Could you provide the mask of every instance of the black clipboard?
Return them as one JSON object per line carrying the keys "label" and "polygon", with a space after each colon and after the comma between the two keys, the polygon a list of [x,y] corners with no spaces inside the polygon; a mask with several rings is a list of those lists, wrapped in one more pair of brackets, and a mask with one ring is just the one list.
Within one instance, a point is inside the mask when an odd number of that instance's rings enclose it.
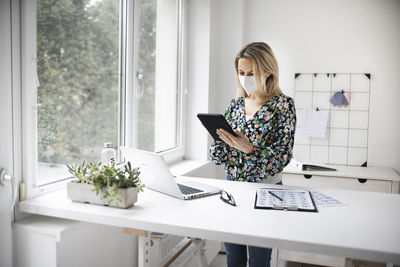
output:
{"label": "black clipboard", "polygon": [[334,168],[330,168],[330,167],[316,165],[308,164],[303,164],[302,169],[304,171],[338,171]]}
{"label": "black clipboard", "polygon": [[202,123],[213,138],[217,141],[222,141],[216,132],[216,130],[221,128],[224,129],[230,133],[235,136],[237,136],[236,134],[231,127],[222,114],[208,113],[198,113],[197,116]]}
{"label": "black clipboard", "polygon": [[[303,189],[289,189],[269,188],[259,188],[256,192],[254,207],[256,209],[271,209],[278,210],[293,211],[314,212],[318,212],[318,210],[311,193],[309,190]],[[293,191],[304,191],[306,195],[307,198],[309,198],[312,204],[312,208],[308,209],[306,209],[296,206],[285,204],[283,203],[279,205],[263,206],[257,204],[258,202],[258,190],[263,190],[270,191],[268,190],[279,191],[284,191],[288,192]],[[280,200],[280,197],[273,194],[271,194],[275,197],[278,197]]]}

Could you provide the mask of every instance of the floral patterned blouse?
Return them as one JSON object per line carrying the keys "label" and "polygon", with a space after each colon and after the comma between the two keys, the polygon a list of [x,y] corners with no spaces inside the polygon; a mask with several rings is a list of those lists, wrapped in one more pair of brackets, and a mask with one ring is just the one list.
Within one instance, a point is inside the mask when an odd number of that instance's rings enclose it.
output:
{"label": "floral patterned blouse", "polygon": [[210,151],[212,161],[219,165],[224,163],[227,176],[227,179],[231,180],[255,182],[262,180],[281,172],[285,166],[289,163],[292,157],[295,131],[296,119],[294,100],[283,94],[279,94],[268,101],[248,120],[246,120],[245,111],[245,98],[241,97],[232,100],[225,113],[225,118],[233,129],[237,129],[242,132],[255,148],[253,153],[247,154],[235,148],[230,147],[224,142],[217,143],[213,141]]}

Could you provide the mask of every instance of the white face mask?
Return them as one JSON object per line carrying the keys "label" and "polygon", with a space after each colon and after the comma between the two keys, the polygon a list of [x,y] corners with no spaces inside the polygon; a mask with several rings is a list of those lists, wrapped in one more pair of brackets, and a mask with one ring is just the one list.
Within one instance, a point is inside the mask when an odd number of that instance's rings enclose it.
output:
{"label": "white face mask", "polygon": [[255,76],[245,76],[239,75],[239,79],[241,84],[245,91],[246,91],[247,95],[251,95],[253,93],[257,90],[257,86],[256,81],[254,77]]}

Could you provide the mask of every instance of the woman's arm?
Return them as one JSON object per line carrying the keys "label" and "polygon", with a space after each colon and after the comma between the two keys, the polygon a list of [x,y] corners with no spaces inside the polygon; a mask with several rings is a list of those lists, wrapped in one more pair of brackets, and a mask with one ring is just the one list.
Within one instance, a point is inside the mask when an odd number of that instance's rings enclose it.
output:
{"label": "woman's arm", "polygon": [[[230,149],[228,145],[225,142],[213,140],[211,144],[210,151],[210,155],[211,159],[214,163],[218,165],[226,163],[228,160],[228,153]],[[228,122],[232,120],[230,119],[232,107],[236,106],[236,101],[237,100],[233,99],[227,108],[224,115],[226,120],[227,120]]]}
{"label": "woman's arm", "polygon": [[223,164],[227,161],[228,149],[225,143],[221,141],[217,141],[213,140],[211,144],[210,151],[210,155],[211,159],[214,163],[218,165]]}
{"label": "woman's arm", "polygon": [[293,99],[289,99],[288,104],[284,104],[278,116],[280,116],[277,128],[274,132],[273,141],[269,146],[267,143],[265,147],[254,147],[254,151],[250,154],[247,155],[247,159],[258,165],[263,164],[267,165],[265,171],[267,175],[271,176],[282,171],[289,163],[293,155],[293,150],[296,121],[296,113]]}

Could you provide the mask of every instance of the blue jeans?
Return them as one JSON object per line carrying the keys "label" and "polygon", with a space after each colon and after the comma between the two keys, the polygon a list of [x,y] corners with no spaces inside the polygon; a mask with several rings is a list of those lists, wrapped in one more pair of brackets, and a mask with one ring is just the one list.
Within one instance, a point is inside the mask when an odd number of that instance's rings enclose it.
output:
{"label": "blue jeans", "polygon": [[[272,248],[265,248],[261,247],[249,246],[225,242],[226,256],[226,262],[228,267],[246,267],[247,263],[247,249],[248,247],[249,259],[249,267],[270,267],[270,262],[271,258]],[[282,182],[278,182],[277,184],[282,186]]]}
{"label": "blue jeans", "polygon": [[[226,251],[226,262],[228,267],[246,267],[247,263],[247,246],[238,244],[228,243],[224,243]],[[249,260],[249,267],[270,267],[270,263],[272,250],[271,248],[264,248],[260,247],[248,246]]]}

